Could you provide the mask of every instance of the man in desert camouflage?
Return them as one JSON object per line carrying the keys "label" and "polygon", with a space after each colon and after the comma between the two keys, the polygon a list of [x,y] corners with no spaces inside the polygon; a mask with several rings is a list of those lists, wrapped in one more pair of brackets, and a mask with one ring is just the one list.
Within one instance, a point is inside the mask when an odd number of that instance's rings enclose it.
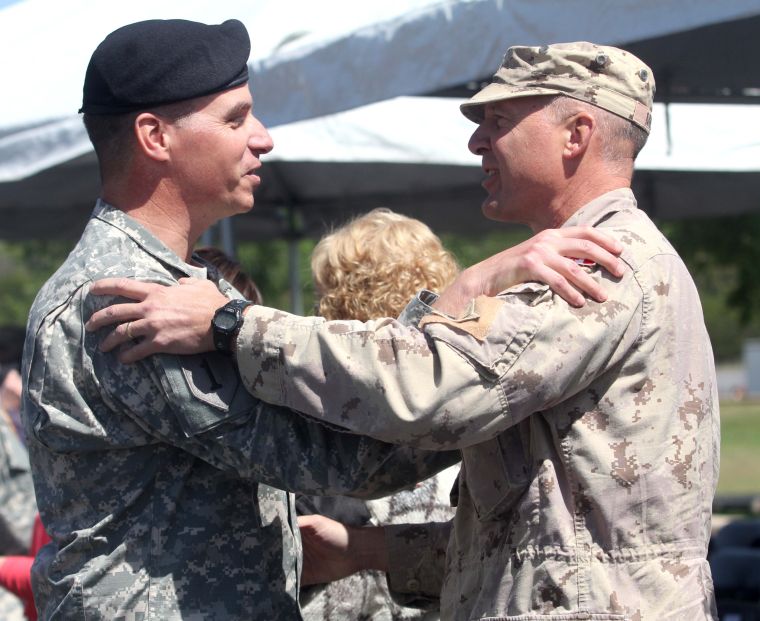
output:
{"label": "man in desert camouflage", "polygon": [[[528,224],[534,231],[587,224],[612,235],[622,244],[623,271],[615,277],[591,264],[585,268],[605,289],[607,300],[572,307],[543,284],[528,282],[490,297],[472,295],[463,284],[439,298],[422,292],[406,314],[422,317],[416,330],[387,320],[362,323],[304,318],[259,306],[248,308],[236,341],[236,360],[247,389],[266,402],[284,405],[334,425],[389,442],[434,450],[462,449],[463,465],[456,497],[457,512],[447,550],[444,584],[431,582],[419,554],[408,554],[408,573],[420,573],[408,585],[440,592],[443,619],[592,619],[645,621],[713,619],[715,614],[712,580],[706,559],[712,500],[718,473],[719,417],[712,354],[695,287],[680,257],[637,205],[630,188],[634,160],[649,133],[654,87],[652,72],[638,59],[619,49],[583,43],[510,48],[492,82],[461,106],[464,114],[478,124],[469,144],[486,173],[484,212],[491,219]],[[110,281],[96,292],[121,291],[149,301],[128,306],[109,320],[132,320],[145,338],[126,359],[156,350],[155,321],[180,298],[196,302],[185,310],[197,326],[207,321],[220,301],[198,285],[167,289]],[[188,346],[176,329],[161,325],[162,346],[174,351]],[[110,336],[106,348],[125,342],[123,326]],[[426,539],[418,526],[405,531],[406,540]],[[193,338],[208,348],[208,328]]]}

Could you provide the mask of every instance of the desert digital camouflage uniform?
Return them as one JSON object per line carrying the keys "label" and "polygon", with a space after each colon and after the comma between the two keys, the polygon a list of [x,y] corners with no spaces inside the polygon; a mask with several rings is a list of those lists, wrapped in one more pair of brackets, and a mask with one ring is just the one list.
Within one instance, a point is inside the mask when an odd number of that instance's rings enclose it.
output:
{"label": "desert digital camouflage uniform", "polygon": [[[0,555],[25,555],[29,553],[34,520],[37,510],[31,472],[27,453],[16,432],[11,419],[6,412],[0,409]],[[4,621],[22,621],[25,617],[22,603],[15,595],[0,587],[0,618]]]}
{"label": "desert digital camouflage uniform", "polygon": [[[397,447],[328,428],[323,424],[286,414],[251,397],[245,390],[230,358],[216,353],[190,357],[157,356],[133,365],[120,365],[113,353],[103,354],[97,347],[105,334],[86,334],[83,324],[93,312],[114,300],[88,295],[90,281],[107,276],[124,276],[170,284],[183,276],[206,277],[206,269],[187,265],[126,214],[100,201],[74,252],[38,294],[30,314],[24,360],[26,387],[23,410],[38,501],[44,524],[55,543],[42,549],[33,568],[33,584],[42,619],[158,621],[177,619],[210,621],[300,619],[297,595],[300,571],[300,545],[292,495],[284,490],[381,495],[427,476],[459,458],[422,451],[399,452]],[[229,296],[237,293],[224,280],[219,288]]]}
{"label": "desert digital camouflage uniform", "polygon": [[[576,212],[565,225],[595,225],[623,242],[624,277],[615,280],[598,268],[591,268],[608,291],[608,301],[572,308],[542,284],[525,283],[494,297],[479,297],[461,319],[453,320],[433,311],[421,320],[422,332],[389,321],[359,322],[306,319],[259,307],[252,308],[238,337],[237,359],[245,384],[256,396],[384,440],[433,449],[462,448],[463,459],[454,529],[447,550],[441,617],[448,620],[495,619],[505,620],[588,619],[629,621],[700,620],[716,618],[710,569],[705,559],[710,530],[711,505],[718,473],[719,423],[713,359],[696,289],[680,257],[636,204],[630,189],[619,189],[598,197]],[[410,527],[409,537],[426,537],[423,527]]]}

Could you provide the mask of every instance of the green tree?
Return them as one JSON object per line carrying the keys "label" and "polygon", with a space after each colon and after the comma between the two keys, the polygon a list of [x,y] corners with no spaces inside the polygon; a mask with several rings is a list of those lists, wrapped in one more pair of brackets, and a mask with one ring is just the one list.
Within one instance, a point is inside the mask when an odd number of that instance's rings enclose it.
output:
{"label": "green tree", "polygon": [[32,302],[41,286],[63,261],[72,247],[71,243],[47,240],[47,241],[30,240],[23,242],[0,242],[0,325],[25,325]]}
{"label": "green tree", "polygon": [[[732,360],[740,357],[744,338],[760,336],[760,314],[755,311],[760,305],[760,245],[755,240],[760,239],[760,213],[741,216],[690,220],[661,223],[662,229],[684,258],[699,288],[706,321],[717,360]],[[24,325],[32,302],[39,288],[65,258],[72,243],[56,241],[26,241],[22,242],[0,242],[0,325]],[[238,258],[245,270],[257,283],[268,305],[286,310],[291,308],[288,274],[288,244],[285,240],[239,243]],[[525,227],[500,226],[488,234],[475,237],[450,234],[442,235],[443,243],[455,254],[461,266],[468,266],[528,238],[531,232]],[[303,238],[297,242],[299,254],[298,270],[305,310],[308,314],[313,306],[309,259],[316,240]]]}
{"label": "green tree", "polygon": [[757,242],[760,237],[760,213],[743,215],[674,221],[661,223],[662,230],[680,253],[693,276],[700,292],[707,327],[711,337],[716,359],[721,360],[738,359],[741,355],[743,341],[748,338],[760,336],[760,315],[757,311],[760,306],[760,246]]}

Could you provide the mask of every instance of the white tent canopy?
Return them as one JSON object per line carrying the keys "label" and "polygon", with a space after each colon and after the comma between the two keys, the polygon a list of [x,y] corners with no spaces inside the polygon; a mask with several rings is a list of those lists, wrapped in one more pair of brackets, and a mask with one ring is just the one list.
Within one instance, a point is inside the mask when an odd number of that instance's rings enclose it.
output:
{"label": "white tent canopy", "polygon": [[[391,96],[443,90],[492,73],[507,44],[588,38],[614,43],[685,36],[684,29],[742,23],[753,25],[760,12],[757,0],[619,0],[615,3],[593,0],[386,0],[357,3],[337,0],[312,3],[290,0],[229,0],[223,3],[134,0],[122,4],[85,0],[24,0],[0,11],[0,55],[18,61],[4,64],[4,98],[0,123],[0,209],[5,221],[0,237],[74,234],[80,229],[98,191],[95,159],[78,115],[84,71],[91,51],[107,33],[122,24],[146,18],[180,17],[213,23],[235,16],[245,23],[252,37],[253,88],[256,114],[274,127],[275,150],[265,161],[264,180],[253,215],[240,218],[239,229],[247,236],[281,234],[280,206],[300,208],[303,231],[317,232],[316,225],[380,203],[437,221],[438,227],[485,226],[483,219],[460,216],[476,208],[482,195],[477,159],[465,150],[471,126],[456,110],[456,100]],[[642,202],[649,210],[668,216],[725,210],[742,211],[758,208],[758,107],[696,108],[672,105],[669,142],[661,107],[656,112],[654,135],[639,162]],[[727,63],[721,70],[728,83],[745,84],[749,63]],[[713,200],[729,189],[737,200]],[[711,51],[719,61],[724,50],[734,41]],[[662,57],[679,55],[677,46]],[[757,45],[756,35],[743,43]],[[379,102],[350,110],[353,106],[374,101]]]}
{"label": "white tent canopy", "polygon": [[246,26],[252,39],[251,63],[266,58],[286,42],[316,30],[325,35],[349,31],[398,14],[409,8],[430,4],[430,0],[387,0],[362,3],[361,12],[348,0],[327,0],[317,3],[294,0],[227,0],[215,3],[204,0],[165,1],[135,0],[119,3],[96,0],[24,0],[0,10],[0,58],[4,59],[2,72],[4,96],[0,116],[0,183],[21,179],[90,152],[91,147],[77,114],[86,67],[93,50],[108,33],[125,24],[145,19],[183,18],[210,23],[219,23],[230,18],[240,19]]}
{"label": "white tent canopy", "polygon": [[[275,150],[263,158],[262,179],[253,213],[237,218],[236,230],[246,238],[269,238],[282,235],[290,226],[283,220],[282,209],[294,207],[300,212],[299,231],[319,236],[325,224],[382,204],[427,220],[436,230],[481,231],[492,225],[476,214],[483,195],[479,158],[468,152],[466,144],[474,126],[459,113],[456,100],[450,98],[400,97],[345,112],[272,128]],[[760,208],[760,106],[671,104],[670,138],[666,133],[665,106],[656,103],[651,138],[637,160],[636,182],[647,184],[641,196],[642,207],[663,217],[680,217],[716,213],[739,213]],[[76,236],[84,224],[98,190],[95,155],[88,153],[21,180],[0,184],[0,207],[6,215],[3,237],[20,237],[34,222],[35,233]]]}
{"label": "white tent canopy", "polygon": [[[314,33],[253,62],[262,119],[272,125],[328,114],[396,96],[433,93],[491,77],[507,46],[515,44],[534,45],[550,42],[581,40],[624,45],[652,65],[661,91],[666,90],[670,96],[695,95],[694,81],[717,90],[723,95],[760,96],[760,78],[749,60],[758,58],[757,30],[760,6],[756,0],[626,0],[440,0],[408,8],[397,15],[356,30],[339,33]],[[725,93],[725,88],[743,92]]]}

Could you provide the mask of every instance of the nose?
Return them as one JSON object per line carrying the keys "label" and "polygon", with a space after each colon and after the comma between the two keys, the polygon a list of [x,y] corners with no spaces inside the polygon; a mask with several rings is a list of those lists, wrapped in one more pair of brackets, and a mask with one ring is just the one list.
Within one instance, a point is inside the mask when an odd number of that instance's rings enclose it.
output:
{"label": "nose", "polygon": [[488,149],[489,143],[486,133],[485,126],[485,121],[480,123],[472,134],[468,142],[468,148],[474,155],[481,155]]}
{"label": "nose", "polygon": [[252,151],[258,155],[269,153],[273,147],[273,141],[267,129],[255,116],[251,115],[251,130],[248,141],[248,146]]}

